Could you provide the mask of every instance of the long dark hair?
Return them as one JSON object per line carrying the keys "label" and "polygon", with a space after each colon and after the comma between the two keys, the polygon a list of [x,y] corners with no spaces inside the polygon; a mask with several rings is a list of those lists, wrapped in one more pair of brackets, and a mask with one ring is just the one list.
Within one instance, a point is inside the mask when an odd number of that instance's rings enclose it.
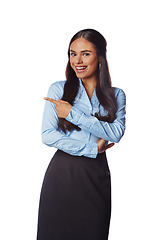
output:
{"label": "long dark hair", "polygon": [[[103,121],[110,122],[110,123],[114,121],[116,117],[117,105],[114,92],[111,83],[111,79],[110,75],[107,61],[106,56],[106,51],[107,43],[105,39],[98,31],[91,29],[84,29],[75,34],[72,38],[69,44],[68,53],[68,63],[66,69],[66,78],[67,80],[64,87],[64,92],[62,98],[62,100],[66,101],[73,105],[74,100],[77,95],[79,88],[79,80],[76,75],[75,71],[72,68],[70,64],[70,44],[77,39],[82,37],[87,40],[93,44],[96,50],[97,56],[99,59],[99,69],[97,69],[98,73],[98,81],[96,87],[96,94],[99,101],[102,106],[108,111],[108,115],[106,116],[100,116],[100,113],[96,113],[95,115],[99,120]],[[62,131],[66,133],[66,129],[70,131],[73,129],[80,130],[80,128],[69,122],[65,119],[61,118],[59,118],[59,126],[62,130]]]}

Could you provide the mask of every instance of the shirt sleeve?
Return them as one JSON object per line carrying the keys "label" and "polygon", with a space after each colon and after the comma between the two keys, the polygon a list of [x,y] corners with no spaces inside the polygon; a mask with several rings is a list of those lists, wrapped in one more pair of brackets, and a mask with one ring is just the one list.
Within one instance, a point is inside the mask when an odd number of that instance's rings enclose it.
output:
{"label": "shirt sleeve", "polygon": [[125,129],[125,115],[126,111],[125,110],[126,102],[126,98],[125,93],[120,88],[116,98],[117,100],[118,109],[116,114],[116,118],[113,123],[103,122],[105,121],[99,121],[96,117],[88,115],[85,114],[78,109],[74,106],[72,108],[69,114],[66,119],[76,125],[82,129],[87,131],[100,138],[104,139],[104,140],[113,142],[118,143],[122,137],[124,133]]}
{"label": "shirt sleeve", "polygon": [[[85,142],[79,141],[78,138],[74,139],[64,133],[60,132],[58,128],[58,118],[55,105],[52,103],[48,101],[46,101],[44,111],[42,123],[42,142],[48,146],[57,148],[72,155],[82,156],[83,155],[87,157],[94,158],[96,158],[98,153],[98,147],[97,143]],[[48,93],[48,97],[58,100],[58,98],[61,98],[60,94],[60,90],[55,84],[54,89],[52,85],[49,90]]]}

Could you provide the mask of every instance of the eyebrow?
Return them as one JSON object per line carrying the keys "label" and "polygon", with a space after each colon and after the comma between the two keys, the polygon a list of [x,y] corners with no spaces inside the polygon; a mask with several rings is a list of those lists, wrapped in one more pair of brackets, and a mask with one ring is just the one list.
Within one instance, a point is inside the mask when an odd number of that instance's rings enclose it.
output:
{"label": "eyebrow", "polygon": [[[90,52],[91,54],[91,51],[89,50],[83,50],[81,51],[82,53],[86,52]],[[75,52],[77,51],[71,50],[69,51],[71,52]]]}

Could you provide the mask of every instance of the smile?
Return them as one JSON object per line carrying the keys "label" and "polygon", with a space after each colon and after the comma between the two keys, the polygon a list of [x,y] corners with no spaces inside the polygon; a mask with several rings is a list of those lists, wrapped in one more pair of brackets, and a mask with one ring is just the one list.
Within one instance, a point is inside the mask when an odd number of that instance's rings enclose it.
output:
{"label": "smile", "polygon": [[75,66],[77,73],[80,73],[85,71],[87,67],[88,66]]}

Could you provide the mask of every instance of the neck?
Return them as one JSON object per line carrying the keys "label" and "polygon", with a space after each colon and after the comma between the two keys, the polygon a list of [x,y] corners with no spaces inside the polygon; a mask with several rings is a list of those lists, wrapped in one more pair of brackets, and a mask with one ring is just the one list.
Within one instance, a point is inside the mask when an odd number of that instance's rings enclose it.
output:
{"label": "neck", "polygon": [[89,88],[94,89],[96,87],[97,83],[97,78],[88,78],[90,79],[86,78],[88,79],[82,79],[82,82],[85,88]]}
{"label": "neck", "polygon": [[94,90],[97,84],[97,79],[92,80],[94,79],[82,79],[82,83],[87,93],[90,100],[91,100]]}

